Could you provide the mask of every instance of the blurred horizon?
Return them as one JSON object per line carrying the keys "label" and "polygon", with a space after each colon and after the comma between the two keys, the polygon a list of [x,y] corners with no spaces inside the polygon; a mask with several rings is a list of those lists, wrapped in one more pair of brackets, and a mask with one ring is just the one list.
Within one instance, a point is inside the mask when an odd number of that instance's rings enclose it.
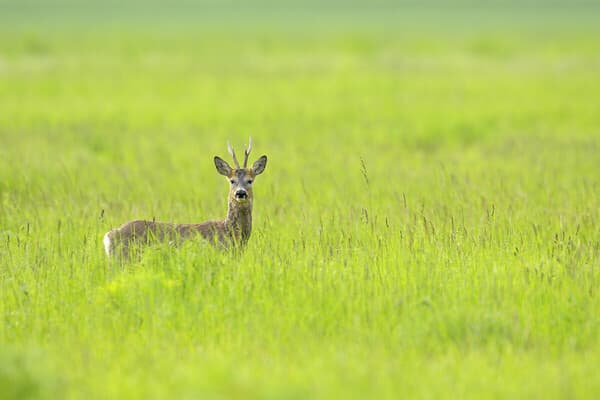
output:
{"label": "blurred horizon", "polygon": [[24,29],[29,30],[44,29],[48,27],[55,29],[87,29],[96,27],[129,28],[148,27],[149,22],[162,29],[215,28],[241,29],[245,27],[286,30],[334,29],[346,26],[373,29],[436,29],[445,24],[459,30],[500,28],[509,24],[511,28],[541,29],[545,27],[556,28],[564,25],[570,29],[586,29],[595,25],[600,14],[600,3],[585,1],[568,2],[510,1],[493,1],[479,2],[467,1],[451,2],[447,1],[405,2],[379,1],[372,2],[358,1],[346,2],[332,1],[325,4],[315,1],[302,2],[294,1],[277,2],[264,0],[247,2],[228,1],[224,2],[208,1],[198,2],[178,1],[167,4],[155,1],[91,2],[56,1],[50,2],[36,0],[19,2],[9,1],[0,1],[0,30]]}

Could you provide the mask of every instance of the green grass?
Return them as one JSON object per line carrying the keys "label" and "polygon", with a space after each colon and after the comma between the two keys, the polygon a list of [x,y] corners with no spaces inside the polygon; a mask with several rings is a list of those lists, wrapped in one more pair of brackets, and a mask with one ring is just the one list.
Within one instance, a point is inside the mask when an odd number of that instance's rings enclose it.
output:
{"label": "green grass", "polygon": [[[563,9],[497,15],[479,11],[430,20],[426,10],[387,14],[384,7],[367,14],[326,12],[324,21],[274,12],[229,20],[217,10],[202,25],[186,14],[177,22],[123,14],[114,24],[104,13],[85,12],[85,19],[57,12],[44,20],[39,14],[6,5],[0,40],[0,398],[569,398],[594,398],[600,391],[600,206],[600,31],[592,22],[598,10],[581,6],[570,14]],[[270,163],[255,184],[254,232],[244,253],[226,253],[196,242],[175,249],[159,246],[146,250],[141,260],[121,267],[108,264],[100,241],[104,232],[128,220],[139,218],[188,222],[225,217],[227,185],[211,164],[213,155],[225,156],[227,139],[240,148],[252,134],[255,158],[267,153]]]}

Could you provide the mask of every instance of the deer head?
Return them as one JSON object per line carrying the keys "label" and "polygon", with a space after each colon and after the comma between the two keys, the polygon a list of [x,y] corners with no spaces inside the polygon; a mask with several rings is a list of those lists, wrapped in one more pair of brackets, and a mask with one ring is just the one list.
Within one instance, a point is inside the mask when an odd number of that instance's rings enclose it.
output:
{"label": "deer head", "polygon": [[214,162],[218,173],[225,176],[230,181],[229,203],[242,207],[251,207],[253,199],[253,195],[252,186],[256,176],[262,173],[266,167],[267,161],[266,155],[261,156],[258,160],[255,161],[251,168],[247,168],[248,158],[251,150],[252,142],[250,137],[248,146],[244,152],[244,158],[243,167],[241,167],[236,157],[234,150],[228,142],[228,150],[232,157],[236,168],[232,168],[226,161],[217,156],[214,157]]}

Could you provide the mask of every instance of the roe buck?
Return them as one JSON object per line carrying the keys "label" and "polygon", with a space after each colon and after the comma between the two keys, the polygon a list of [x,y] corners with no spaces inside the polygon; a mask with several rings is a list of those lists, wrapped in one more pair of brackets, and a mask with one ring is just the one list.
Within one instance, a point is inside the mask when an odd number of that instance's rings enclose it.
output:
{"label": "roe buck", "polygon": [[253,192],[252,187],[255,177],[264,171],[268,158],[263,154],[251,167],[247,169],[248,157],[251,150],[252,142],[250,137],[248,146],[244,152],[245,156],[243,166],[241,167],[230,144],[228,142],[228,150],[232,157],[236,168],[232,168],[229,164],[218,156],[214,156],[214,163],[219,174],[226,176],[230,184],[227,218],[220,221],[209,221],[198,224],[177,224],[169,222],[159,222],[144,220],[136,220],[127,223],[106,233],[103,240],[106,252],[109,257],[118,255],[128,258],[131,245],[146,245],[156,242],[174,242],[200,236],[215,245],[221,245],[226,248],[233,246],[242,246],[246,244],[251,234],[252,221]]}

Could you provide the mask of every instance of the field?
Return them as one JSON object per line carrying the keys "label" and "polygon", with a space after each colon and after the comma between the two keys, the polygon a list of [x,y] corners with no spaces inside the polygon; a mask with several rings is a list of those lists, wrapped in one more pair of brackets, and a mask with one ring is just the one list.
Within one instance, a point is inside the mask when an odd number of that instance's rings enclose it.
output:
{"label": "field", "polygon": [[[168,8],[157,5],[51,7],[43,2],[0,3],[0,399],[307,398],[497,398],[592,399],[600,393],[600,30],[600,7],[582,3],[572,7],[498,6],[494,8],[393,6],[387,3],[299,7],[269,2]],[[244,252],[223,252],[197,241],[175,248],[156,246],[124,266],[108,263],[101,242],[104,232],[134,218],[193,223],[225,217],[227,182],[214,170],[213,155],[227,158],[227,139],[240,151],[250,134],[255,142],[252,160],[267,153],[270,163],[255,184],[254,231]]]}

